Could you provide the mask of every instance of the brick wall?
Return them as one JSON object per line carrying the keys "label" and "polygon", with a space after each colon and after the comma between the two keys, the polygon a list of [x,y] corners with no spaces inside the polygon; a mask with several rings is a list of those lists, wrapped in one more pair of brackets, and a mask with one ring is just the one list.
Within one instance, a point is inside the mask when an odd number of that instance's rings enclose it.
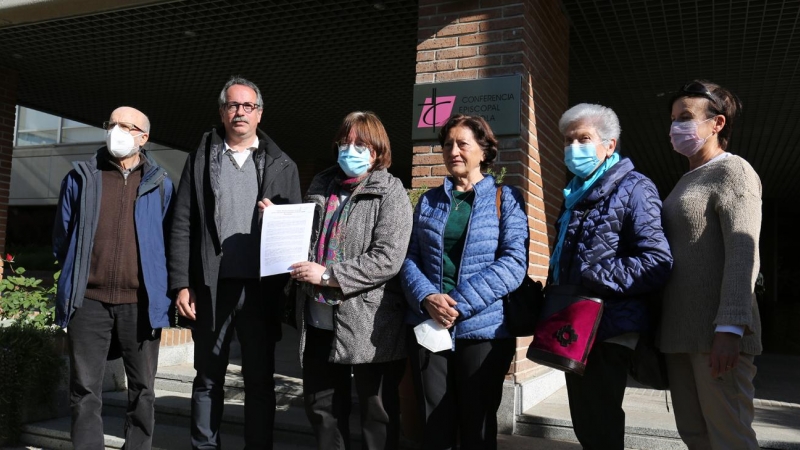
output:
{"label": "brick wall", "polygon": [[11,174],[11,170],[13,147],[13,138],[16,110],[16,103],[17,75],[15,71],[0,67],[0,254],[4,254],[8,213],[8,204]]}
{"label": "brick wall", "polygon": [[[563,141],[557,127],[558,119],[567,108],[569,27],[558,0],[474,0],[460,1],[420,0],[419,12],[416,83],[442,82],[512,75],[522,75],[521,122],[521,135],[500,139],[500,151],[494,170],[507,169],[505,183],[519,187],[525,199],[531,235],[528,272],[536,279],[545,280],[547,273],[550,246],[555,236],[554,224],[561,204],[561,189],[565,186],[566,176],[563,161]],[[447,173],[442,163],[441,149],[436,142],[423,142],[413,146],[412,171],[412,187],[438,187]],[[523,356],[530,341],[518,338],[518,351],[509,372],[509,379],[524,381],[535,374],[538,367]]]}
{"label": "brick wall", "polygon": [[182,345],[192,343],[193,341],[192,336],[192,332],[190,329],[182,328],[162,328],[160,347],[169,347]]}

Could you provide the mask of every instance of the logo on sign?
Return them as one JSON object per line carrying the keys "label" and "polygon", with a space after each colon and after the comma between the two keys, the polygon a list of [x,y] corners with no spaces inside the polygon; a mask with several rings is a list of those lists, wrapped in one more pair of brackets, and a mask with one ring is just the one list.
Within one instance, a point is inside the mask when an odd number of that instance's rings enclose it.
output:
{"label": "logo on sign", "polygon": [[455,102],[456,96],[448,96],[436,97],[434,92],[434,97],[429,97],[420,105],[423,106],[417,127],[420,128],[425,128],[438,127],[444,124],[449,118],[452,112]]}

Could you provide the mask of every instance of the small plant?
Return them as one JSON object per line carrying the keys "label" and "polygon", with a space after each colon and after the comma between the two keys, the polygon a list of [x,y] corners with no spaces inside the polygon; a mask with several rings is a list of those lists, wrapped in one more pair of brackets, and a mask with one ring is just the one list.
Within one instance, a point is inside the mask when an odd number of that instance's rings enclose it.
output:
{"label": "small plant", "polygon": [[14,257],[7,253],[4,263],[12,273],[3,277],[0,281],[0,319],[11,319],[24,324],[31,324],[39,328],[49,328],[55,323],[55,305],[56,283],[60,272],[54,274],[54,284],[48,288],[42,286],[42,280],[37,278],[24,276],[26,270],[21,267],[13,268]]}
{"label": "small plant", "polygon": [[502,166],[499,172],[495,173],[492,167],[487,169],[487,173],[488,175],[492,175],[495,179],[495,183],[498,185],[502,184],[507,172],[507,168],[504,166]]}
{"label": "small plant", "polygon": [[407,191],[412,207],[415,208],[419,200],[424,193],[428,190],[428,186],[423,186],[419,188],[409,189]]}
{"label": "small plant", "polygon": [[57,328],[42,328],[33,323],[17,322],[9,326],[0,328],[0,442],[15,443],[20,435],[27,405],[50,405],[59,382],[62,376],[64,362],[56,345],[56,336],[64,332]]}

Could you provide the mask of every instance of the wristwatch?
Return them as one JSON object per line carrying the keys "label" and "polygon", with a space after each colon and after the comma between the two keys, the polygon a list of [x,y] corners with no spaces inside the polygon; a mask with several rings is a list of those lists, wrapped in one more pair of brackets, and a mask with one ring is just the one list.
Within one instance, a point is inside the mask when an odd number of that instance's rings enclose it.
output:
{"label": "wristwatch", "polygon": [[326,269],[324,273],[321,276],[321,285],[324,287],[328,287],[331,277],[331,273]]}

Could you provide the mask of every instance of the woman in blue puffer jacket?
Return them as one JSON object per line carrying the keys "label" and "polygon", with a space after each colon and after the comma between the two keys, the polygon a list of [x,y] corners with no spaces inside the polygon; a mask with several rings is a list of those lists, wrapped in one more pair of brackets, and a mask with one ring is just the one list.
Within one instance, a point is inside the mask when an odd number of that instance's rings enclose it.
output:
{"label": "woman in blue puffer jacket", "polygon": [[[519,287],[527,270],[527,244],[529,232],[521,195],[509,186],[497,187],[493,177],[483,173],[497,156],[497,142],[488,124],[481,117],[457,115],[450,118],[440,132],[444,163],[450,175],[441,186],[424,194],[415,209],[413,227],[408,254],[401,270],[401,282],[410,306],[406,321],[411,327],[432,319],[440,330],[449,329],[451,349],[433,352],[419,345],[412,330],[408,332],[411,366],[424,424],[422,449],[445,449],[454,448],[458,434],[461,449],[496,449],[497,414],[500,403],[503,381],[515,351],[515,341],[504,325],[502,297]],[[497,189],[501,189],[500,216],[498,220]]]}
{"label": "woman in blue puffer jacket", "polygon": [[551,257],[548,284],[578,285],[588,289],[604,300],[604,310],[597,336],[583,376],[567,373],[566,377],[570,408],[575,433],[584,449],[623,449],[625,415],[622,405],[631,358],[640,333],[650,331],[649,307],[646,298],[665,284],[672,269],[672,256],[662,228],[660,199],[656,188],[650,179],[634,170],[633,163],[616,152],[620,131],[619,121],[612,109],[600,105],[578,104],[565,112],[559,122],[559,129],[565,138],[565,164],[574,177],[564,190],[564,204],[556,228],[559,232]]}

